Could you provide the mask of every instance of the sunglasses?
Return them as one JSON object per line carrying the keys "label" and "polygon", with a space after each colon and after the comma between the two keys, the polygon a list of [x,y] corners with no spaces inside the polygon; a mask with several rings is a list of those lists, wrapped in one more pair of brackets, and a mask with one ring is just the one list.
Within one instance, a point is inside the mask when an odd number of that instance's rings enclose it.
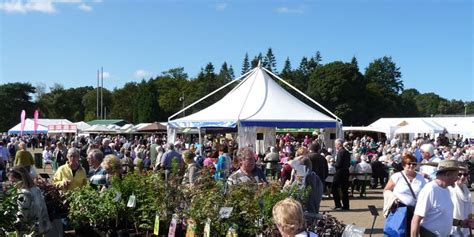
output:
{"label": "sunglasses", "polygon": [[416,163],[408,163],[407,166],[416,166],[418,164]]}
{"label": "sunglasses", "polygon": [[468,175],[468,173],[458,173],[458,177],[464,176],[465,177],[469,176]]}

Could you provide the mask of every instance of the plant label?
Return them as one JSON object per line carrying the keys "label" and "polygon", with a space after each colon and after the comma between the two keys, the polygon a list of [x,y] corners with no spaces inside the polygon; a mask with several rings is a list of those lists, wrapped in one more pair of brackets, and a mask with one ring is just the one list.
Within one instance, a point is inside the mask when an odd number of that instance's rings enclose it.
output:
{"label": "plant label", "polygon": [[122,193],[121,195],[121,192],[116,192],[116,194],[113,200],[115,202],[116,202],[120,201]]}
{"label": "plant label", "polygon": [[204,237],[210,237],[211,220],[208,218],[205,224],[204,231]]}
{"label": "plant label", "polygon": [[175,237],[177,222],[177,216],[173,215],[173,217],[170,224],[168,235],[168,237]]}
{"label": "plant label", "polygon": [[134,208],[136,207],[136,197],[133,193],[129,198],[127,205],[127,207]]}
{"label": "plant label", "polygon": [[219,215],[221,219],[228,218],[229,218],[233,210],[233,207],[221,207],[219,211]]}
{"label": "plant label", "polygon": [[154,228],[154,235],[158,235],[159,233],[159,227],[160,217],[157,213],[155,217]]}

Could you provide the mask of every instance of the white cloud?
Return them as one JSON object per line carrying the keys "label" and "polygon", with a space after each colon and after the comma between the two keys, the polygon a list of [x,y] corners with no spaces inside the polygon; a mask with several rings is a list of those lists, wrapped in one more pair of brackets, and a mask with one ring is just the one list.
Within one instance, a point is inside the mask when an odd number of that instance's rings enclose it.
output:
{"label": "white cloud", "polygon": [[89,12],[92,11],[92,7],[83,3],[84,4],[79,5],[79,6],[78,8],[83,11],[85,12]]}
{"label": "white cloud", "polygon": [[139,71],[138,69],[135,73],[135,77],[140,78],[140,79],[149,77],[151,74],[151,73],[145,70],[141,69]]}
{"label": "white cloud", "polygon": [[103,78],[105,79],[112,78],[112,76],[109,72],[105,72],[104,70],[103,74]]}
{"label": "white cloud", "polygon": [[227,3],[220,3],[215,6],[217,7],[215,7],[217,11],[224,11],[227,7],[228,6]]}
{"label": "white cloud", "polygon": [[0,3],[0,10],[13,13],[17,12],[22,13],[31,12],[35,12],[52,13],[56,12],[56,10],[53,4],[53,0],[25,0],[27,1],[19,0],[7,0]]}
{"label": "white cloud", "polygon": [[280,7],[275,10],[277,13],[284,14],[303,14],[304,12],[303,8],[301,7],[297,8],[281,7]]}
{"label": "white cloud", "polygon": [[[57,12],[56,7],[60,4],[79,4],[78,8],[83,11],[88,12],[92,11],[92,6],[85,4],[83,0],[0,0],[0,11],[3,11],[11,13],[26,13],[30,12],[53,13]],[[101,3],[103,0],[92,0],[93,4]]]}

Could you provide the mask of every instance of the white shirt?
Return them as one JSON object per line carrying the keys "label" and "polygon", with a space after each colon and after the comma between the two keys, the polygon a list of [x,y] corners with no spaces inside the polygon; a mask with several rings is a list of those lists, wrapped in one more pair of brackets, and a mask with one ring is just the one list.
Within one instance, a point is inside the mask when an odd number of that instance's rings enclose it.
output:
{"label": "white shirt", "polygon": [[[402,176],[401,172],[405,172],[403,171],[399,172],[397,172],[393,174],[390,178],[395,185],[393,190],[393,194],[399,199],[400,199],[402,203],[408,206],[415,206],[416,202],[416,201],[413,196],[407,183]],[[410,184],[412,189],[415,194],[415,196],[418,196],[422,188],[424,187],[426,183],[425,179],[421,175],[417,173],[415,177],[411,182]],[[409,182],[410,182],[408,178],[405,173],[403,173]]]}
{"label": "white shirt", "polygon": [[[453,218],[459,220],[463,220],[467,219],[472,212],[471,194],[466,185],[460,186],[456,183],[454,187],[447,187],[451,195],[451,199],[453,203],[454,209],[453,214]],[[450,235],[457,236],[468,236],[469,232],[468,228],[453,227]]]}
{"label": "white shirt", "polygon": [[418,200],[415,209],[414,214],[423,217],[421,222],[421,226],[440,236],[448,236],[451,231],[452,224],[453,218],[453,209],[454,209],[449,190],[447,188],[443,188],[436,183],[436,181],[431,181],[423,187],[418,196]]}
{"label": "white shirt", "polygon": [[[371,165],[364,161],[359,162],[361,163],[356,164],[355,169],[355,173],[372,173],[372,170]],[[366,179],[365,175],[358,175],[355,177],[359,180],[366,180]],[[370,175],[367,177],[370,178]]]}

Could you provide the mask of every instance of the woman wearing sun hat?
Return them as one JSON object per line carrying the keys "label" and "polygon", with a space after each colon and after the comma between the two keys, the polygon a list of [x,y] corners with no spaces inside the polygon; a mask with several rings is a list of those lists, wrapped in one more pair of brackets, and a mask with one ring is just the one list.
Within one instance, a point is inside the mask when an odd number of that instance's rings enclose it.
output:
{"label": "woman wearing sun hat", "polygon": [[[419,194],[412,221],[411,228],[411,236],[415,237],[419,234],[422,236],[447,236],[450,234],[452,225],[447,223],[453,223],[453,213],[454,207],[448,187],[452,185],[457,181],[460,168],[457,160],[443,160],[438,163],[438,168],[436,172],[436,179],[425,185]],[[472,221],[470,219],[462,220],[461,226],[474,226]]]}
{"label": "woman wearing sun hat", "polygon": [[469,173],[467,167],[462,167],[459,171],[457,180],[453,186],[449,186],[448,188],[450,192],[452,201],[454,206],[453,219],[453,226],[451,230],[451,236],[469,236],[469,229],[462,226],[464,220],[469,219],[472,213],[471,194],[466,184]]}

